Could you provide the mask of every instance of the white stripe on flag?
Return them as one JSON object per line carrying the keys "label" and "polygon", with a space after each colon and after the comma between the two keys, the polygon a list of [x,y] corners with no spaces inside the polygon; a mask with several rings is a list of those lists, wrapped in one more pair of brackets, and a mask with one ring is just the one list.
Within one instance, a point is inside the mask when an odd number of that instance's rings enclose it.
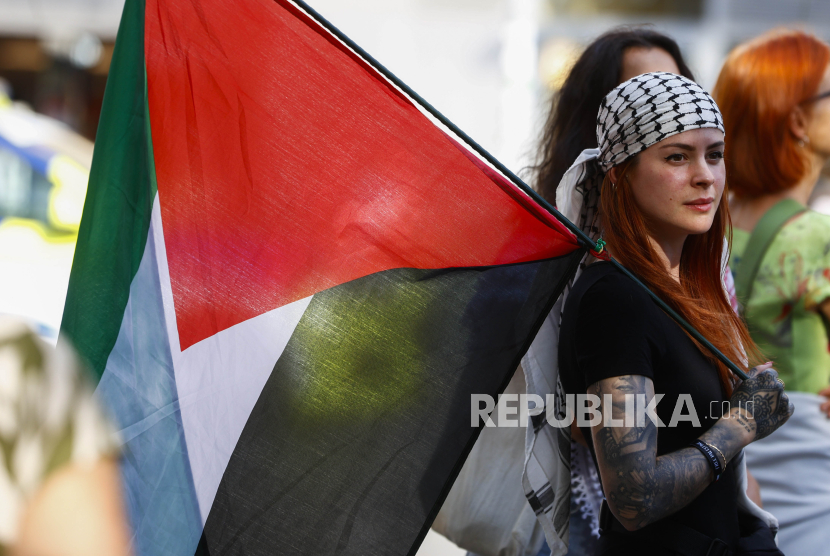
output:
{"label": "white stripe on flag", "polygon": [[206,520],[225,469],[250,414],[277,360],[283,351],[313,296],[307,297],[238,324],[181,351],[176,321],[158,198],[154,204],[151,229],[155,240],[164,310],[191,469],[202,519]]}
{"label": "white stripe on flag", "polygon": [[[140,520],[134,523],[137,551],[158,549],[157,542],[174,534],[180,541],[164,545],[167,554],[192,553],[210,510],[222,476],[242,431],[267,379],[311,300],[306,298],[246,321],[180,351],[158,196],[156,196],[145,250],[139,269],[130,286],[130,295],[116,342],[98,388],[98,394],[111,410],[119,426],[124,447],[124,471],[130,512]],[[196,499],[188,486],[191,478]],[[189,514],[202,523],[193,524]]]}
{"label": "white stripe on flag", "polygon": [[140,265],[129,287],[129,297],[125,308],[116,342],[108,357],[106,368],[96,392],[110,410],[120,428],[123,443],[121,465],[125,489],[125,500],[131,520],[135,553],[139,555],[160,554],[171,556],[192,556],[202,533],[203,522],[194,491],[182,428],[178,394],[165,320],[154,236],[161,222],[157,218],[151,223]]}

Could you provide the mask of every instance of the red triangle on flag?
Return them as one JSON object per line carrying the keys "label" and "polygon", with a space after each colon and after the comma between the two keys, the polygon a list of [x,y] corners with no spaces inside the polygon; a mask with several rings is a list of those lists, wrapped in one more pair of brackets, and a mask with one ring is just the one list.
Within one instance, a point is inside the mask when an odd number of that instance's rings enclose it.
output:
{"label": "red triangle on flag", "polygon": [[285,1],[259,0],[237,3],[216,0],[162,3],[146,0],[145,47],[150,116],[159,200],[181,349],[252,317],[362,276],[394,268],[438,268],[484,266],[538,260],[570,252],[576,245],[570,234],[523,193],[435,126],[411,101],[329,33]]}

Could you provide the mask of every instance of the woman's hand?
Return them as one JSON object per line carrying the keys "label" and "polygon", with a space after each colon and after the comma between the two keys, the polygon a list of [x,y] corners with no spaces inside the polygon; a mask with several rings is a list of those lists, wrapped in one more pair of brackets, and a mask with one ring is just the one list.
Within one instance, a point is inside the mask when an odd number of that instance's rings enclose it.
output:
{"label": "woman's hand", "polygon": [[830,385],[828,387],[818,392],[819,395],[828,398],[828,401],[825,402],[820,406],[820,410],[827,415],[828,418],[830,418]]}
{"label": "woman's hand", "polygon": [[764,438],[776,430],[786,422],[795,410],[784,390],[784,383],[778,378],[778,374],[772,367],[772,363],[766,363],[750,370],[748,379],[742,382],[734,391],[730,400],[731,410],[724,420],[740,427],[746,444]]}

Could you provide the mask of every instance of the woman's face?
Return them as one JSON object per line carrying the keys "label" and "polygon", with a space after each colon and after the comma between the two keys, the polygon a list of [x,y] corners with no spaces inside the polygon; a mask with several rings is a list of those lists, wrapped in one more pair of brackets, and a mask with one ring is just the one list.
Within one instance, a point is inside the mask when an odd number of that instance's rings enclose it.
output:
{"label": "woman's face", "polygon": [[[807,138],[809,138],[809,147],[818,155],[823,158],[830,158],[830,97],[824,97],[809,104],[804,130]],[[816,93],[816,95],[830,91],[830,67],[828,67],[820,84]]]}
{"label": "woman's face", "polygon": [[624,51],[622,60],[621,83],[631,78],[645,73],[656,72],[660,71],[669,73],[680,74],[679,69],[673,57],[666,51],[661,48],[631,47]]}
{"label": "woman's face", "polygon": [[[725,168],[723,160],[724,135],[719,129],[704,128],[683,132],[669,137],[651,146],[639,154],[636,162],[629,168],[628,178],[635,201],[645,218],[651,235],[659,240],[682,241],[689,235],[704,233],[710,229],[724,190],[725,182]],[[616,181],[616,176],[612,169],[611,180]]]}

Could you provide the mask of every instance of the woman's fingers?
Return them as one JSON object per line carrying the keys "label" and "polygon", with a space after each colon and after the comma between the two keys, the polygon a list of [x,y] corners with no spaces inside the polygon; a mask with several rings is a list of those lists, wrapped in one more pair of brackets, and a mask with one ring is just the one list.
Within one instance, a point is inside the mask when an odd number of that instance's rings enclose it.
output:
{"label": "woman's fingers", "polygon": [[[773,362],[767,362],[757,366],[751,369],[748,374],[751,379],[756,376],[762,372],[773,367]],[[830,387],[827,389],[830,390]]]}
{"label": "woman's fingers", "polygon": [[784,421],[788,420],[794,412],[794,404],[791,402],[786,394],[782,394],[781,400],[781,404],[785,409],[785,416]]}
{"label": "woman's fingers", "polygon": [[778,389],[783,389],[784,385],[784,382],[780,380],[778,373],[773,367],[773,363],[771,361],[753,368],[750,372],[749,379],[757,381],[762,384]]}
{"label": "woman's fingers", "polygon": [[779,378],[777,371],[770,367],[768,367],[755,376],[750,379],[755,380],[765,387],[779,390],[783,390],[785,384]]}

